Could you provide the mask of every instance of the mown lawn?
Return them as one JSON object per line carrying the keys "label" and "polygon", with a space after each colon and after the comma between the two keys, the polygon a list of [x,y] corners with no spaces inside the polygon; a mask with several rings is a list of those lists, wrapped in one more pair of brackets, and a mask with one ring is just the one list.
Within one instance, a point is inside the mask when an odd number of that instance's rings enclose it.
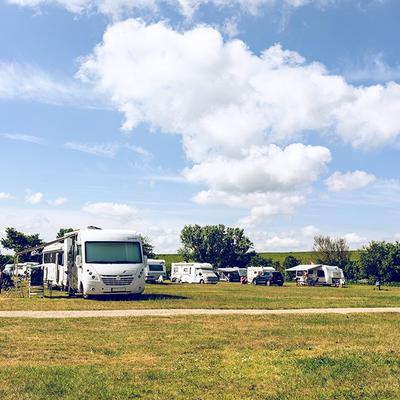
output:
{"label": "mown lawn", "polygon": [[40,400],[67,399],[71,400],[180,399],[312,399],[400,399],[400,320],[397,315],[376,315],[269,316],[261,317],[232,316],[228,317],[132,318],[97,318],[62,320],[0,319],[1,338],[0,345],[0,399],[5,400]]}
{"label": "mown lawn", "polygon": [[338,307],[377,307],[400,306],[400,287],[389,287],[381,291],[373,290],[373,286],[363,285],[350,285],[346,288],[316,287],[297,287],[292,283],[286,284],[282,287],[271,287],[247,285],[242,285],[234,283],[219,283],[215,285],[176,285],[172,284],[160,285],[146,285],[145,293],[138,298],[130,299],[123,297],[111,299],[95,299],[85,300],[81,298],[67,298],[65,293],[53,291],[52,297],[31,299],[14,296],[0,295],[0,310],[73,310],[96,309],[157,308],[218,308],[231,309],[235,308],[272,309]]}

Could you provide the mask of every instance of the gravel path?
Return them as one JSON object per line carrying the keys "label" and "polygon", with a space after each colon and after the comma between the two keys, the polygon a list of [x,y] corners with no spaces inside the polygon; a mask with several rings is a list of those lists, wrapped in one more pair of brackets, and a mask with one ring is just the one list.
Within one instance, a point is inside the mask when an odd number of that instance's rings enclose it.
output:
{"label": "gravel path", "polygon": [[99,317],[172,317],[176,316],[201,315],[211,316],[216,315],[288,315],[329,314],[373,313],[400,313],[400,307],[380,307],[378,308],[335,308],[301,309],[284,309],[272,310],[250,309],[145,309],[111,310],[51,311],[0,311],[0,318],[76,318]]}

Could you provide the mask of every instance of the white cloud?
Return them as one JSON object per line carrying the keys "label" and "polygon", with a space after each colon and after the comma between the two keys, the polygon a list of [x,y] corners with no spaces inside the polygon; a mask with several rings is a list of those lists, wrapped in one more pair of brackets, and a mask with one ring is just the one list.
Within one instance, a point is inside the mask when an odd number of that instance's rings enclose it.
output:
{"label": "white cloud", "polygon": [[189,19],[197,9],[203,5],[212,4],[216,7],[221,8],[231,8],[235,7],[251,14],[258,14],[263,7],[268,7],[277,6],[285,8],[289,7],[295,9],[309,4],[313,4],[319,6],[325,6],[336,3],[341,0],[8,0],[8,4],[13,4],[21,6],[27,6],[35,8],[46,5],[54,5],[62,7],[73,13],[78,14],[85,12],[96,11],[115,18],[119,18],[125,13],[145,9],[153,12],[157,12],[162,4],[167,4],[177,8],[180,13]]}
{"label": "white cloud", "polygon": [[201,26],[185,32],[175,31],[164,23],[146,25],[143,21],[130,19],[110,26],[105,33],[103,41],[81,65],[79,77],[92,81],[98,91],[109,96],[119,110],[125,114],[124,129],[132,129],[141,123],[146,122],[164,131],[181,134],[188,156],[196,162],[211,153],[221,153],[236,155],[249,143],[257,145],[296,138],[310,130],[322,131],[330,130],[357,147],[379,146],[397,140],[400,134],[400,85],[393,82],[383,85],[356,87],[348,84],[341,76],[329,74],[322,64],[308,63],[297,53],[282,49],[278,44],[266,50],[259,56],[252,53],[242,41],[236,40],[224,42],[220,33],[211,27]]}
{"label": "white cloud", "polygon": [[350,244],[348,245],[360,245],[365,244],[368,240],[364,237],[362,237],[356,233],[352,232],[354,233],[348,233],[344,235],[345,240]]}
{"label": "white cloud", "polygon": [[297,239],[290,237],[283,237],[275,236],[265,241],[267,242],[264,244],[266,245],[266,249],[273,248],[274,250],[279,249],[291,250],[291,249],[299,247],[300,243]]}
{"label": "white cloud", "polygon": [[68,199],[64,197],[59,197],[53,200],[49,200],[46,202],[50,205],[55,206],[60,206],[68,202]]}
{"label": "white cloud", "polygon": [[87,205],[83,208],[83,211],[100,218],[113,219],[127,220],[131,220],[137,217],[138,213],[136,209],[126,204],[106,202],[100,202],[96,203],[91,203]]}
{"label": "white cloud", "polygon": [[44,195],[40,192],[32,192],[32,191],[28,189],[26,192],[25,201],[30,204],[37,205],[35,204],[40,204],[43,200]]}
{"label": "white cloud", "polygon": [[69,149],[78,151],[86,153],[93,155],[113,158],[116,154],[119,148],[119,145],[111,143],[97,144],[80,143],[74,142],[67,142],[63,146]]}
{"label": "white cloud", "polygon": [[309,238],[313,238],[314,237],[320,233],[320,230],[316,227],[312,225],[310,225],[303,227],[301,230],[302,235]]}
{"label": "white cloud", "polygon": [[123,129],[130,130],[144,122],[164,132],[181,135],[187,158],[194,162],[194,166],[183,173],[189,181],[207,185],[208,190],[199,193],[194,200],[204,203],[228,204],[222,198],[230,198],[230,205],[246,203],[254,215],[278,213],[276,205],[255,203],[250,204],[250,199],[278,193],[279,198],[288,197],[282,208],[290,213],[305,193],[297,193],[316,181],[330,158],[329,149],[298,144],[281,149],[271,143],[296,140],[311,130],[322,132],[333,132],[359,148],[393,142],[400,134],[400,85],[392,83],[367,87],[356,87],[348,84],[343,77],[329,74],[320,63],[307,63],[301,55],[276,45],[266,50],[259,56],[252,53],[243,42],[238,40],[224,41],[220,33],[211,27],[201,26],[182,32],[175,31],[165,23],[146,24],[142,21],[131,19],[110,26],[104,34],[103,40],[82,63],[79,73],[80,78],[91,81],[97,91],[110,97],[117,108],[126,115]]}
{"label": "white cloud", "polygon": [[31,135],[23,134],[17,134],[3,133],[5,134],[0,134],[0,136],[11,140],[29,142],[27,143],[41,144],[43,143],[43,139],[39,137]]}
{"label": "white cloud", "polygon": [[10,193],[6,192],[0,192],[0,201],[3,200],[8,200],[13,199],[13,197]]}
{"label": "white cloud", "polygon": [[[36,66],[11,62],[0,61],[0,99],[23,100],[32,100],[50,104],[67,104],[91,106],[101,103],[98,98],[95,102],[93,93],[81,83],[64,77],[56,76],[52,76]],[[24,140],[21,134],[19,140]],[[30,137],[28,135],[24,135],[26,139]],[[15,134],[14,139],[18,140]]]}
{"label": "white cloud", "polygon": [[368,185],[376,180],[375,176],[364,171],[357,170],[352,172],[350,171],[343,174],[339,172],[334,172],[326,181],[327,186],[329,191],[338,192],[355,190],[364,187]]}

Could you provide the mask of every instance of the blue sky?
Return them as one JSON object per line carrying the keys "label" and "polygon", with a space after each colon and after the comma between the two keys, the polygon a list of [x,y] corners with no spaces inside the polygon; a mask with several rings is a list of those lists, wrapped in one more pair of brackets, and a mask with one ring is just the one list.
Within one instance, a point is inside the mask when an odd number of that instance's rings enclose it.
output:
{"label": "blue sky", "polygon": [[312,0],[204,1],[114,0],[0,0],[0,144],[1,148],[0,231],[11,225],[28,232],[38,232],[46,239],[52,239],[60,227],[97,226],[135,229],[149,236],[159,252],[173,252],[179,247],[179,233],[184,224],[223,224],[244,227],[259,251],[308,250],[316,233],[345,236],[354,249],[374,239],[396,240],[400,238],[399,218],[400,56],[398,47],[400,4],[393,0]]}

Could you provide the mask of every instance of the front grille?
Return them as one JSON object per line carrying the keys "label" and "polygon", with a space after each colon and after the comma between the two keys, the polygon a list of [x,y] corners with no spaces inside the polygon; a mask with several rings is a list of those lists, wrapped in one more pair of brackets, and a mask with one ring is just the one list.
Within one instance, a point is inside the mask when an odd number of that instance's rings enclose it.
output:
{"label": "front grille", "polygon": [[101,278],[104,284],[108,286],[124,286],[132,284],[133,280],[133,275],[101,275]]}

